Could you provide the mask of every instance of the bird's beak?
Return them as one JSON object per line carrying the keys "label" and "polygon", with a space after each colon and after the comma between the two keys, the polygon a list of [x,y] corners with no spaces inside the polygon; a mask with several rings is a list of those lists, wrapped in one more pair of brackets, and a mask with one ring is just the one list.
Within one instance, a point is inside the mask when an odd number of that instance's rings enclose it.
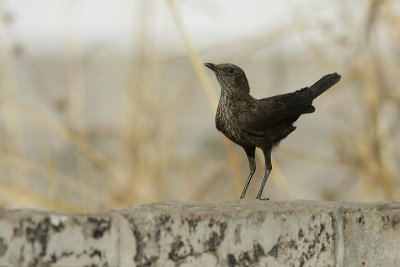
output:
{"label": "bird's beak", "polygon": [[215,72],[218,71],[218,66],[212,63],[205,63],[204,65],[209,68]]}

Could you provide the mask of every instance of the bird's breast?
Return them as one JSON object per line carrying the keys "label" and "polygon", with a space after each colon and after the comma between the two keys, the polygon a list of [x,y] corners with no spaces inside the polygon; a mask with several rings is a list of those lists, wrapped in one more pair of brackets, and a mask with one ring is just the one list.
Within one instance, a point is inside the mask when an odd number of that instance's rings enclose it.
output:
{"label": "bird's breast", "polygon": [[218,107],[215,120],[216,126],[216,128],[232,141],[239,144],[243,143],[243,137],[241,133],[241,131],[237,126],[232,111],[221,107]]}

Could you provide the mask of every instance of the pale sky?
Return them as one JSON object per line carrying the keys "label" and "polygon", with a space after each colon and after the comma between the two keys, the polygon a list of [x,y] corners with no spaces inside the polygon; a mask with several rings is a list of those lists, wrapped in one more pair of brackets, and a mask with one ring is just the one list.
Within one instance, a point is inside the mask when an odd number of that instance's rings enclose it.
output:
{"label": "pale sky", "polygon": [[[79,45],[81,49],[90,49],[94,45],[101,45],[123,51],[132,47],[144,35],[153,40],[158,45],[170,50],[183,50],[183,45],[165,1],[161,0],[148,0],[144,1],[118,0],[114,1],[104,0],[37,0],[33,1],[25,0],[9,0],[3,2],[2,8],[5,13],[11,15],[13,21],[6,26],[10,38],[32,49],[39,49],[59,51],[64,49],[66,42],[72,37]],[[176,0],[181,18],[194,44],[199,48],[205,48],[212,45],[254,36],[294,23],[295,16],[307,15],[308,11],[314,16],[329,16],[329,7],[335,5],[335,1],[297,1],[293,0],[277,1],[270,0],[240,1],[232,1],[228,0],[216,1]]]}

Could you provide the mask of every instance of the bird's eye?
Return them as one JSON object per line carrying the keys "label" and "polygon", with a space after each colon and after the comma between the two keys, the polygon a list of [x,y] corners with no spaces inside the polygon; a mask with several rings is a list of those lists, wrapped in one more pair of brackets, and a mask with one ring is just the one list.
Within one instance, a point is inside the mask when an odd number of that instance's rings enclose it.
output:
{"label": "bird's eye", "polygon": [[234,69],[232,68],[230,68],[228,69],[229,73],[234,73]]}

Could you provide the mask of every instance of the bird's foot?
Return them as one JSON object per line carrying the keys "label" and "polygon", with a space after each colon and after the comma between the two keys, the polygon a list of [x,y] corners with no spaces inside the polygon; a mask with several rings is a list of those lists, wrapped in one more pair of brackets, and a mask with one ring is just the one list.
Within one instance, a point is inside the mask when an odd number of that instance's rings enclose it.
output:
{"label": "bird's foot", "polygon": [[271,200],[268,198],[257,198],[260,200]]}

